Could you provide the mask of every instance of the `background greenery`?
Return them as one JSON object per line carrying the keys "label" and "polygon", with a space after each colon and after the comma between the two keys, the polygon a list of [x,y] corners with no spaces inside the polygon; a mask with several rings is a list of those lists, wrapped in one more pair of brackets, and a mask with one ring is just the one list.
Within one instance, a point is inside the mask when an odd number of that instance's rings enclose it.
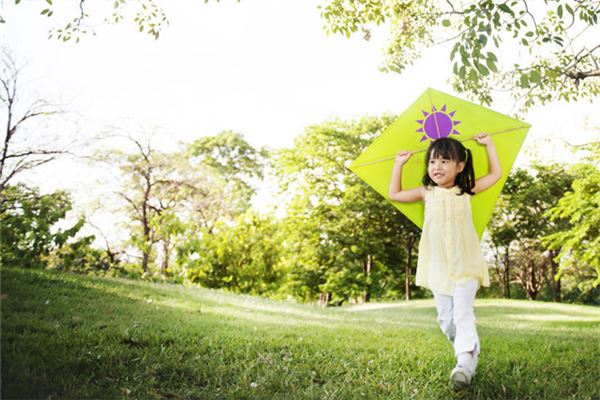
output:
{"label": "background greenery", "polygon": [[[380,117],[367,117],[354,121],[331,121],[307,128],[292,147],[270,152],[250,146],[241,135],[230,131],[201,139],[176,152],[166,153],[152,147],[151,143],[133,139],[137,153],[127,154],[110,149],[99,155],[97,163],[109,161],[122,177],[116,205],[127,241],[105,239],[104,243],[79,233],[86,222],[85,216],[66,218],[72,206],[68,192],[44,194],[22,184],[8,185],[0,193],[0,230],[3,267],[48,268],[92,274],[194,283],[207,288],[224,288],[235,292],[326,304],[426,297],[430,294],[413,285],[417,254],[419,230],[345,167],[394,119],[391,115]],[[535,165],[527,169],[515,169],[507,180],[484,240],[494,286],[481,293],[485,296],[599,303],[600,242],[598,228],[600,181],[598,143],[579,150],[580,163],[568,164]],[[257,183],[268,175],[282,199],[272,213],[260,212],[250,206]]]}

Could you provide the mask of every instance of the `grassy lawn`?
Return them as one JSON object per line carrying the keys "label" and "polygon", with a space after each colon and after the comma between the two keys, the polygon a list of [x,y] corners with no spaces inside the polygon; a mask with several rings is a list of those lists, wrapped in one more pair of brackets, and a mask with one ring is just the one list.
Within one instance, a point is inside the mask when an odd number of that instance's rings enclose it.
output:
{"label": "grassy lawn", "polygon": [[449,399],[453,398],[510,399],[600,399],[600,308],[596,307],[506,300],[477,300],[476,307],[482,350],[478,372],[471,387],[459,392],[452,391],[448,377],[455,363],[451,346],[436,326],[434,305],[431,300],[388,303],[375,303],[326,309],[196,288],[80,276],[55,272],[19,270],[3,268],[1,272],[1,398],[202,399],[340,399],[369,398],[392,399]]}

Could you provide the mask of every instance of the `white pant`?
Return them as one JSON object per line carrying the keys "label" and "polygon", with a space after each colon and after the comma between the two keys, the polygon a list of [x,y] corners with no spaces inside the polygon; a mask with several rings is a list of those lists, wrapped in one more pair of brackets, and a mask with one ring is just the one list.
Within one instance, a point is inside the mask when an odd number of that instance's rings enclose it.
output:
{"label": "white pant", "polygon": [[455,284],[455,287],[453,296],[444,295],[436,292],[433,292],[438,314],[437,320],[442,331],[454,345],[455,353],[456,357],[461,353],[474,351],[479,354],[480,345],[475,323],[476,321],[473,306],[479,284],[476,280],[470,280],[463,283]]}

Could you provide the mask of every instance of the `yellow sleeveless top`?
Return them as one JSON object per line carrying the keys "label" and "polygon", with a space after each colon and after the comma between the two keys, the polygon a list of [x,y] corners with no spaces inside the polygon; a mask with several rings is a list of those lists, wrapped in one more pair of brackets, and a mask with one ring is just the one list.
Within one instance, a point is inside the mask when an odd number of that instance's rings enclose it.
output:
{"label": "yellow sleeveless top", "polygon": [[424,222],[419,247],[416,278],[416,284],[446,295],[453,295],[454,289],[454,284],[476,278],[481,286],[489,286],[489,276],[478,238],[473,224],[469,194],[458,195],[461,189],[456,186],[448,189],[436,186],[428,187],[424,201],[425,207]]}

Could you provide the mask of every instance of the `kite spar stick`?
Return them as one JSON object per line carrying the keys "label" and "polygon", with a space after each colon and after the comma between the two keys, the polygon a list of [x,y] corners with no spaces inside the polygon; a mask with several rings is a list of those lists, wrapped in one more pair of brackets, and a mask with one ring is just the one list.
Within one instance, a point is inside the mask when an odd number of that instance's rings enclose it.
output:
{"label": "kite spar stick", "polygon": [[[354,165],[351,167],[361,167],[395,159],[396,154],[387,157],[371,161]],[[487,135],[492,136],[517,130],[526,128],[526,126],[522,126],[520,127],[512,128],[504,130],[491,133],[487,133]],[[411,152],[412,154],[427,151],[427,148],[422,148],[424,149],[416,150]],[[476,135],[458,141],[463,142],[468,141],[474,139]]]}

